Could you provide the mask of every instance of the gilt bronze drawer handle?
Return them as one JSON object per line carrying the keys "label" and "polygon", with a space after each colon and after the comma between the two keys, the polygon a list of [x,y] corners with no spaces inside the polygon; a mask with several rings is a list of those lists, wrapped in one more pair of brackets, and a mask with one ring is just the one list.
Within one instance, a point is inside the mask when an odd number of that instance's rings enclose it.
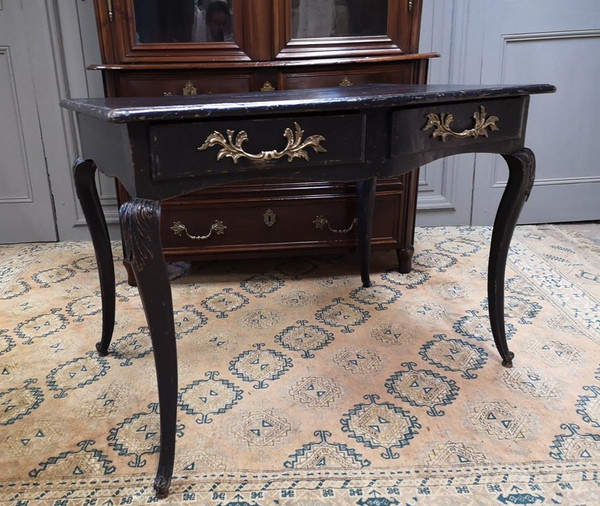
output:
{"label": "gilt bronze drawer handle", "polygon": [[473,128],[464,130],[463,132],[455,132],[450,128],[453,121],[453,115],[450,113],[446,114],[444,113],[438,114],[432,113],[426,114],[428,121],[423,130],[424,131],[434,127],[432,138],[441,137],[444,143],[448,137],[461,138],[471,137],[476,138],[481,136],[488,137],[488,128],[492,131],[498,131],[499,129],[496,123],[499,120],[497,116],[490,116],[488,119],[485,107],[480,106],[480,112],[473,113],[474,124]]}
{"label": "gilt bronze drawer handle", "polygon": [[277,90],[273,86],[269,81],[265,81],[260,90],[261,91],[266,92],[270,91],[274,91]]}
{"label": "gilt bronze drawer handle", "polygon": [[179,221],[174,222],[170,228],[176,236],[181,236],[184,232],[187,237],[193,240],[205,240],[209,238],[214,231],[218,235],[223,235],[226,228],[227,228],[222,221],[218,220],[214,220],[216,221],[212,224],[208,234],[203,236],[196,236],[192,235],[187,231],[187,227]]}
{"label": "gilt bronze drawer handle", "polygon": [[344,87],[349,87],[354,85],[354,83],[346,76],[344,76],[339,85],[339,86]]}
{"label": "gilt bronze drawer handle", "polygon": [[349,233],[357,222],[357,218],[353,219],[349,227],[345,229],[335,229],[331,227],[327,218],[321,215],[317,215],[313,221],[313,223],[317,229],[322,230],[326,227],[332,232],[338,234]]}
{"label": "gilt bronze drawer handle", "polygon": [[193,84],[191,81],[187,81],[182,90],[182,94],[185,96],[193,96],[197,95],[197,89]]}
{"label": "gilt bronze drawer handle", "polygon": [[296,158],[301,158],[309,161],[309,156],[306,148],[311,147],[316,152],[325,152],[327,151],[320,143],[325,140],[324,136],[318,134],[310,136],[303,142],[302,139],[304,132],[298,123],[294,121],[295,133],[290,128],[286,128],[283,135],[287,140],[287,144],[284,150],[280,151],[275,150],[263,151],[257,154],[248,153],[242,148],[242,144],[249,139],[246,131],[242,130],[233,138],[235,131],[227,129],[227,138],[221,133],[216,131],[208,136],[202,146],[197,148],[200,152],[216,145],[222,146],[217,155],[217,162],[226,157],[232,158],[234,163],[237,163],[238,159],[243,157],[251,160],[260,161],[274,160],[287,156],[289,162]]}
{"label": "gilt bronze drawer handle", "polygon": [[[193,84],[191,81],[187,81],[182,89],[182,95],[187,96],[193,96],[197,95],[197,89]],[[173,93],[169,91],[165,91],[164,93],[163,91],[163,96],[173,96]]]}

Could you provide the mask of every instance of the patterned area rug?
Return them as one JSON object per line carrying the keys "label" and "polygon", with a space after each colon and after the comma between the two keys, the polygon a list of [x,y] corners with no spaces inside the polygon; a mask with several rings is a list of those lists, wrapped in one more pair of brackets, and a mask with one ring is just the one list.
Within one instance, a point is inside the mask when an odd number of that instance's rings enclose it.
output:
{"label": "patterned area rug", "polygon": [[[538,504],[599,504],[600,484],[600,248],[551,226],[517,228],[509,257],[506,305],[509,343],[516,356],[514,369],[503,368],[491,338],[487,314],[485,282],[490,228],[430,228],[417,230],[414,270],[406,276],[394,272],[395,254],[376,253],[372,266],[373,288],[361,288],[355,255],[171,265],[179,357],[179,422],[175,474],[170,495],[162,504],[279,505]],[[117,267],[117,324],[111,354],[103,359],[93,350],[100,333],[100,302],[94,256],[90,242],[0,246],[0,503],[13,505],[144,504],[155,501],[152,488],[159,442],[155,372],[150,342],[137,290],[126,285],[124,269]]]}

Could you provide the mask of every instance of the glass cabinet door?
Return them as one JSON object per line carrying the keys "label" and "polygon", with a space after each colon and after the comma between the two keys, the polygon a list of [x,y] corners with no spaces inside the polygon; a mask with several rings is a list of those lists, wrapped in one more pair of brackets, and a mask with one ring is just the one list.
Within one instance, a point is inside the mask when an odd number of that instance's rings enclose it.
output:
{"label": "glass cabinet door", "polygon": [[233,0],[133,0],[136,43],[179,43],[230,42],[234,41],[233,26]]}
{"label": "glass cabinet door", "polygon": [[301,39],[321,37],[348,37],[387,36],[388,0],[371,0],[367,1],[355,0],[292,0],[291,7],[292,39]]}
{"label": "glass cabinet door", "polygon": [[399,54],[413,51],[414,42],[411,37],[413,19],[419,19],[416,10],[420,8],[420,0],[278,0],[280,10],[283,14],[279,21],[280,25],[276,31],[277,37],[276,45],[279,58],[324,57],[338,55],[343,52],[345,56],[372,54]]}
{"label": "glass cabinet door", "polygon": [[[104,20],[113,35],[112,45],[112,58],[115,63],[210,61],[217,59],[224,61],[242,61],[251,59],[245,44],[243,11],[248,8],[244,4],[255,0],[95,0],[98,18]],[[107,51],[104,46],[105,56],[111,56]]]}
{"label": "glass cabinet door", "polygon": [[274,59],[306,59],[335,57],[386,56],[417,52],[419,26],[413,26],[420,18],[421,0],[94,0],[102,42],[103,62],[110,64],[270,61]]}

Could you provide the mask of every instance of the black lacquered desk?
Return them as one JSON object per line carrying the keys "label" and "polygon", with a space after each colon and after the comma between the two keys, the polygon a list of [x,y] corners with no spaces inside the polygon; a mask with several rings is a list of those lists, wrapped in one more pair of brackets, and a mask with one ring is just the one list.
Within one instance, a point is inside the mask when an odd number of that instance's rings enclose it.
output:
{"label": "black lacquered desk", "polygon": [[465,152],[485,152],[501,154],[508,164],[509,178],[495,219],[488,270],[489,313],[493,337],[504,366],[511,367],[514,354],[508,350],[504,322],[504,275],[509,245],[519,213],[534,183],[535,155],[523,145],[530,94],[554,92],[554,86],[544,85],[482,87],[448,86],[367,85],[354,87],[257,93],[178,97],[65,100],[60,105],[77,112],[85,156],[74,162],[75,185],[92,237],[99,270],[103,309],[102,339],[96,346],[99,353],[107,356],[115,319],[115,276],[109,237],[94,180],[96,165],[105,175],[117,177],[132,197],[119,209],[125,256],[134,273],[150,331],[156,366],[160,407],[161,447],[155,488],[160,497],[168,494],[174,464],[177,396],[177,361],[171,290],[160,242],[159,224],[161,200],[214,185],[273,177],[305,180],[357,182],[357,201],[361,282],[368,287],[371,228],[376,178],[398,175],[439,158]]}

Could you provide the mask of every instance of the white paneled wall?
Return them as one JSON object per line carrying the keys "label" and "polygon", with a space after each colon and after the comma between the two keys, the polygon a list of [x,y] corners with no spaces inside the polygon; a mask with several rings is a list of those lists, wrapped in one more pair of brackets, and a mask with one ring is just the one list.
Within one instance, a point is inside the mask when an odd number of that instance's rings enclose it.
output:
{"label": "white paneled wall", "polygon": [[[429,83],[489,84],[515,82],[550,82],[559,86],[559,93],[553,96],[532,98],[528,143],[538,154],[538,182],[524,212],[525,221],[536,222],[600,218],[600,201],[597,197],[600,180],[600,143],[595,141],[595,117],[588,112],[600,109],[596,87],[600,74],[600,0],[580,0],[568,2],[556,0],[424,0],[420,47],[423,52],[436,51],[442,56],[430,62]],[[100,72],[86,70],[87,66],[100,60],[92,0],[49,0],[45,2],[8,0],[23,5],[29,27],[37,27],[26,34],[33,84],[28,96],[23,96],[26,84],[19,88],[20,102],[36,104],[47,174],[54,202],[56,228],[60,240],[87,238],[87,232],[76,201],[69,167],[79,150],[77,130],[71,116],[58,108],[58,100],[63,97],[100,96],[103,92]],[[505,178],[505,169],[501,158],[482,155],[461,155],[431,164],[421,169],[418,225],[447,225],[491,222]],[[114,237],[118,236],[115,190],[112,180],[100,179],[102,199]],[[9,45],[3,43],[0,32],[0,64],[6,63]],[[48,206],[39,212],[49,214]]]}

